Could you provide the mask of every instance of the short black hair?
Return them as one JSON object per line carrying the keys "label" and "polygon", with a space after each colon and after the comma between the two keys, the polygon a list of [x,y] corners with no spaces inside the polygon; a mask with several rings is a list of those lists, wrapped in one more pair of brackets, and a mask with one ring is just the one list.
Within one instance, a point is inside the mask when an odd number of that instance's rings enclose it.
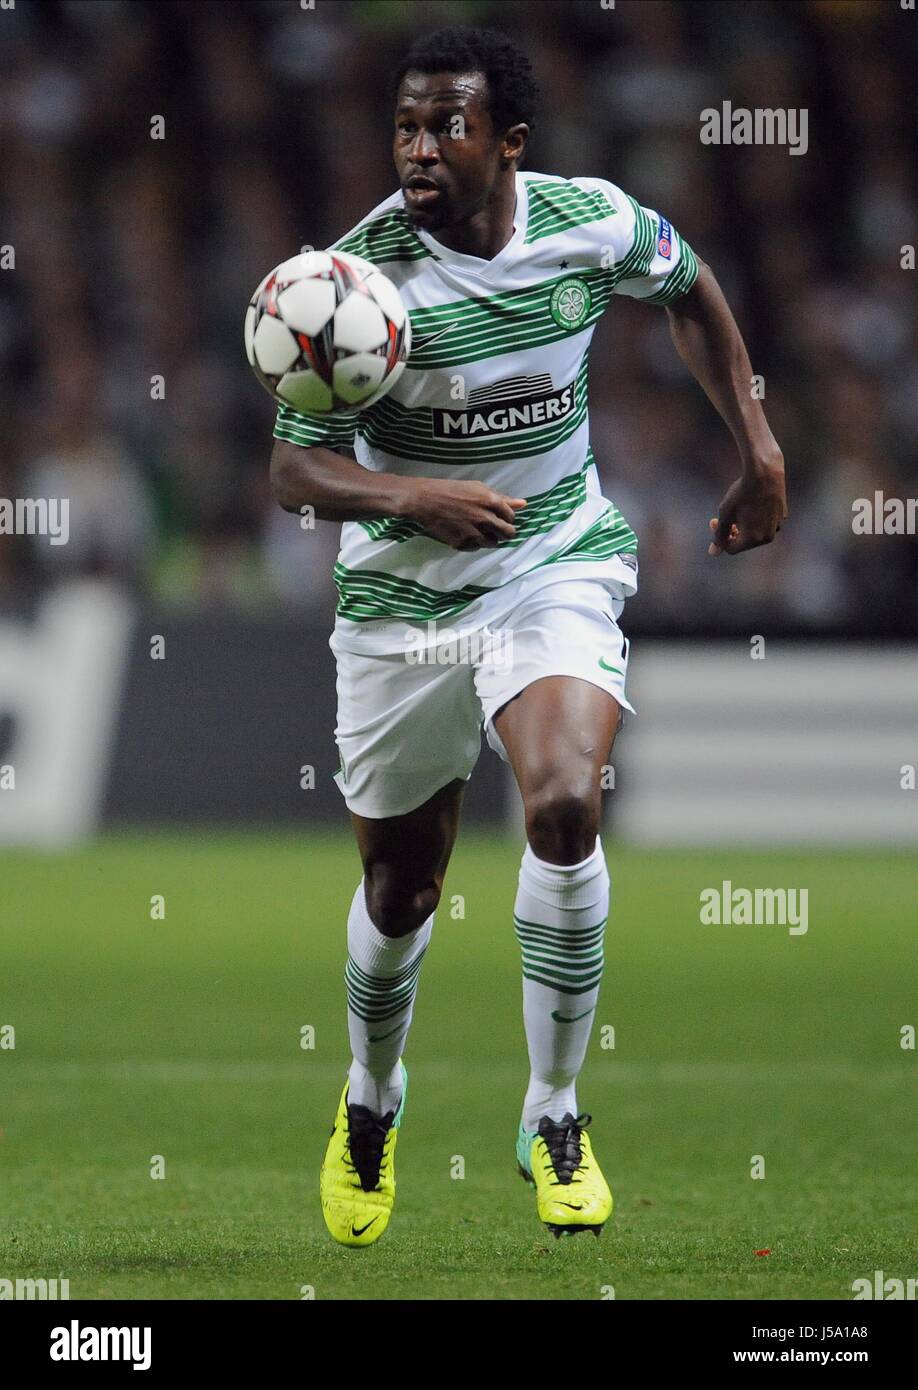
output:
{"label": "short black hair", "polygon": [[533,131],[540,94],[526,53],[507,35],[496,29],[457,26],[443,28],[416,41],[401,61],[393,74],[393,94],[397,91],[407,73],[413,71],[429,74],[438,72],[483,73],[487,81],[489,113],[496,130],[502,131],[518,123],[526,123]]}

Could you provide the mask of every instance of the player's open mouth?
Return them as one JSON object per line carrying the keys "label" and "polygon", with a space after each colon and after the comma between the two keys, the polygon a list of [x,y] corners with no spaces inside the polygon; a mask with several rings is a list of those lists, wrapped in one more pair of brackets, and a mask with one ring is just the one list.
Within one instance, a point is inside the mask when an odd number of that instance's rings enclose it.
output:
{"label": "player's open mouth", "polygon": [[440,197],[441,189],[430,181],[412,182],[405,186],[404,192],[407,199],[412,203],[418,206],[425,206]]}

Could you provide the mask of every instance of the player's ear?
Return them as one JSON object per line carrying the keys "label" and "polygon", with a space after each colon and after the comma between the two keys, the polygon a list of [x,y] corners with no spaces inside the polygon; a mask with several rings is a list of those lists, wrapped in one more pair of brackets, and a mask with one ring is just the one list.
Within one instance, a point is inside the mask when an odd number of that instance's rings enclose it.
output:
{"label": "player's ear", "polygon": [[504,137],[501,154],[505,160],[517,160],[521,159],[526,147],[529,135],[529,127],[523,122],[508,129]]}

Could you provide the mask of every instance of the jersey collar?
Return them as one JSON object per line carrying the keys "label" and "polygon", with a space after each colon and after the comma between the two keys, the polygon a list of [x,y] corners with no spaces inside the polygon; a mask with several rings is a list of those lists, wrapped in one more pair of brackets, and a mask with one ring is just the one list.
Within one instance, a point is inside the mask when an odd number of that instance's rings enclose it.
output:
{"label": "jersey collar", "polygon": [[518,171],[515,176],[516,200],[514,215],[514,229],[510,239],[495,257],[489,260],[472,255],[459,253],[445,246],[424,230],[416,229],[415,234],[436,259],[445,265],[459,269],[483,279],[492,279],[517,253],[526,236],[528,220],[528,195],[524,176]]}

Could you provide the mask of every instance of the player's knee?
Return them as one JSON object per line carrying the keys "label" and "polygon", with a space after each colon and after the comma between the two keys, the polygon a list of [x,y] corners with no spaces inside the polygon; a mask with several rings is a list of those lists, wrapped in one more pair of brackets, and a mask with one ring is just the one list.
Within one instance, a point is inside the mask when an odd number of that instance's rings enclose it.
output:
{"label": "player's knee", "polygon": [[557,780],[548,782],[536,792],[527,797],[525,808],[527,838],[534,854],[539,858],[556,863],[579,863],[594,851],[600,818],[600,799],[595,789],[587,786],[576,786]]}
{"label": "player's knee", "polygon": [[427,880],[421,884],[406,878],[403,874],[388,866],[376,866],[365,872],[367,904],[370,917],[379,932],[388,937],[400,937],[416,930],[427,920],[439,902],[442,880]]}

